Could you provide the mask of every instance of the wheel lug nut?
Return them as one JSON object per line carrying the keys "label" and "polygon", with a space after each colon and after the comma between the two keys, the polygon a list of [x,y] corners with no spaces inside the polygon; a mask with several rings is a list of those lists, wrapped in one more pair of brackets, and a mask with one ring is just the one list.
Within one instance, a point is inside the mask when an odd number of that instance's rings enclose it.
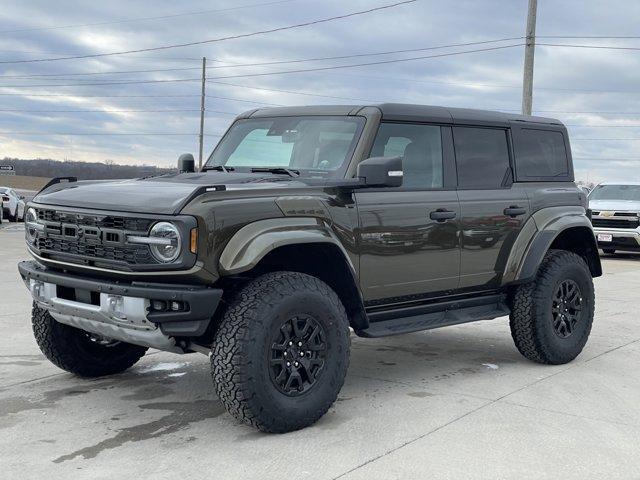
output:
{"label": "wheel lug nut", "polygon": [[298,362],[294,362],[294,366],[296,366],[296,367],[300,364]]}
{"label": "wheel lug nut", "polygon": [[286,356],[289,354],[285,351],[283,355]]}
{"label": "wheel lug nut", "polygon": [[293,344],[293,343],[291,340],[289,343],[289,346],[292,346]]}
{"label": "wheel lug nut", "polygon": [[303,357],[304,356],[304,352],[300,352],[299,355],[299,356]]}
{"label": "wheel lug nut", "polygon": [[299,347],[302,346],[302,342],[298,342],[298,345]]}

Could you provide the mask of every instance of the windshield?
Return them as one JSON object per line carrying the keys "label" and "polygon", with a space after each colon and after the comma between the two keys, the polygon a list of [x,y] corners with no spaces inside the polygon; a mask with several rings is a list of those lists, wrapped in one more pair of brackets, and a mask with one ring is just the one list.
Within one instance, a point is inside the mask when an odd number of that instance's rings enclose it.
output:
{"label": "windshield", "polygon": [[589,196],[589,200],[619,200],[640,201],[640,185],[600,185],[595,187]]}
{"label": "windshield", "polygon": [[284,168],[296,171],[303,175],[340,177],[347,167],[363,128],[365,121],[364,117],[322,116],[298,116],[290,117],[244,119],[236,122],[221,140],[205,164],[205,168],[220,166],[249,171],[253,168]]}

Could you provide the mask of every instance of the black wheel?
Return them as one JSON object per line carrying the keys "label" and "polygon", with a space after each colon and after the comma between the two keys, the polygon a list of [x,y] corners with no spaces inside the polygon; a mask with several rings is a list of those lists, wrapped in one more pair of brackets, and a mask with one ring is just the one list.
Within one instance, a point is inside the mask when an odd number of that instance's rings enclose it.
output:
{"label": "black wheel", "polygon": [[572,361],[582,350],[588,338],[593,320],[595,300],[592,277],[588,267],[581,257],[571,252],[556,250],[548,252],[539,268],[536,278],[533,282],[519,286],[513,295],[510,322],[512,337],[520,353],[530,360],[545,364],[563,364]]}
{"label": "black wheel", "polygon": [[94,377],[119,373],[131,367],[145,354],[147,348],[118,341],[105,339],[76,328],[57,322],[48,312],[34,305],[32,312],[32,325],[35,338],[38,345],[43,354],[54,364],[60,368],[74,374],[85,377]]}
{"label": "black wheel", "polygon": [[615,254],[616,252],[616,250],[614,249],[603,249],[603,252],[606,254]]}
{"label": "black wheel", "polygon": [[217,330],[211,354],[212,375],[216,392],[228,412],[236,418],[263,431],[281,433],[300,429],[312,424],[325,414],[334,402],[343,384],[349,361],[350,336],[347,315],[339,298],[329,286],[315,277],[295,272],[272,272],[257,278],[246,285],[227,309]]}

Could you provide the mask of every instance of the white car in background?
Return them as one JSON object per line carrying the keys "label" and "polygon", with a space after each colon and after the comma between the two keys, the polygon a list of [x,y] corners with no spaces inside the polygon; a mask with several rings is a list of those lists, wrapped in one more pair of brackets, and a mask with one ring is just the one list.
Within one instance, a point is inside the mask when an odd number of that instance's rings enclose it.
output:
{"label": "white car in background", "polygon": [[597,185],[589,195],[589,207],[592,217],[592,222],[597,239],[598,247],[608,254],[612,254],[617,251],[640,252],[640,182],[621,182],[617,183],[610,182]]}
{"label": "white car in background", "polygon": [[2,200],[2,204],[3,216],[4,218],[15,222],[24,220],[25,206],[24,197],[17,194],[13,189],[6,187],[0,187],[0,196]]}

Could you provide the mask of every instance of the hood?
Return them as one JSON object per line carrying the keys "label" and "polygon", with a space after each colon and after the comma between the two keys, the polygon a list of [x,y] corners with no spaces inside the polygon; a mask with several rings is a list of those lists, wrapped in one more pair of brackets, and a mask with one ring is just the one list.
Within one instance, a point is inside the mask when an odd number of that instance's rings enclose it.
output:
{"label": "hood", "polygon": [[591,210],[602,211],[609,211],[632,212],[640,212],[640,201],[626,200],[589,200],[589,207]]}
{"label": "hood", "polygon": [[202,173],[172,174],[156,177],[138,179],[101,181],[85,181],[54,184],[40,192],[34,197],[33,201],[40,204],[101,210],[110,210],[137,213],[176,214],[188,203],[196,192],[204,187],[224,187],[228,190],[249,190],[254,189],[303,187],[309,185],[304,180],[283,175],[266,174],[262,173],[206,172]]}

